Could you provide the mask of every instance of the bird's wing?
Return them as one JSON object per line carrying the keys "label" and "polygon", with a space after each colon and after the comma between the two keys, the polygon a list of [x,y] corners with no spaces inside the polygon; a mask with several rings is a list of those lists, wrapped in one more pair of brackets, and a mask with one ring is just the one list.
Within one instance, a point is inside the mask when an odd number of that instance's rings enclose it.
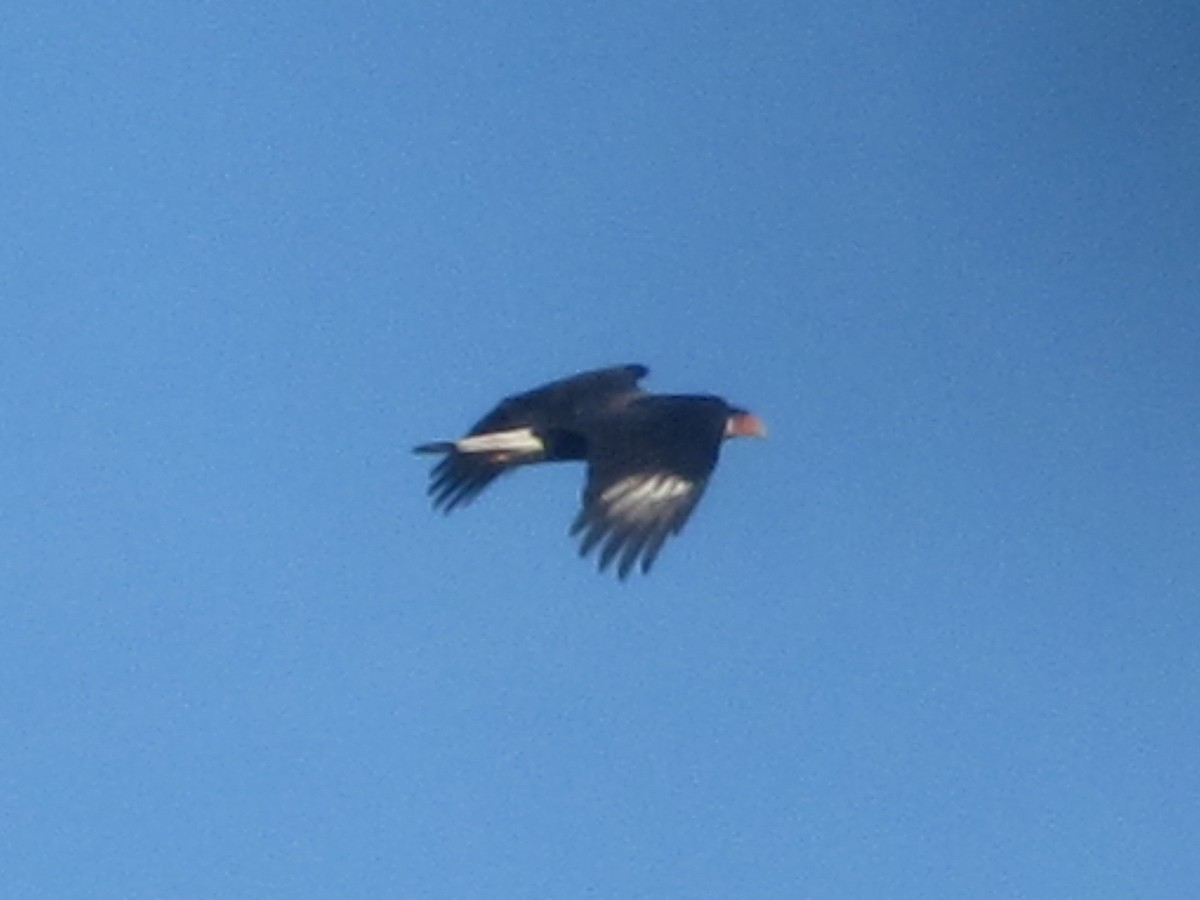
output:
{"label": "bird's wing", "polygon": [[703,495],[717,460],[727,413],[706,398],[670,397],[646,397],[631,405],[630,410],[601,427],[589,438],[588,478],[583,497],[583,506],[571,528],[571,535],[580,535],[580,556],[599,548],[599,569],[616,563],[618,577],[625,578],[636,565],[648,573],[668,536],[679,533]]}
{"label": "bird's wing", "polygon": [[546,459],[582,459],[584,455],[583,437],[575,429],[579,422],[619,397],[638,393],[637,382],[649,372],[644,365],[627,365],[591,371],[546,384],[532,390],[506,398],[474,425],[464,439],[419,445],[416,452],[446,454],[431,472],[428,490],[435,507],[447,512],[469,503],[497,477],[516,466]]}

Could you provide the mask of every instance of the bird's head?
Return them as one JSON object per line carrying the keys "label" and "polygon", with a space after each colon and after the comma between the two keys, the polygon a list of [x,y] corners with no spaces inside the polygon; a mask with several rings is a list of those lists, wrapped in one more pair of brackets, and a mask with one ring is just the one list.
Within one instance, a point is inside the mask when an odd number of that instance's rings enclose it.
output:
{"label": "bird's head", "polygon": [[765,425],[761,419],[747,410],[735,407],[730,409],[726,422],[724,434],[725,438],[742,437],[750,437],[765,438],[767,433]]}

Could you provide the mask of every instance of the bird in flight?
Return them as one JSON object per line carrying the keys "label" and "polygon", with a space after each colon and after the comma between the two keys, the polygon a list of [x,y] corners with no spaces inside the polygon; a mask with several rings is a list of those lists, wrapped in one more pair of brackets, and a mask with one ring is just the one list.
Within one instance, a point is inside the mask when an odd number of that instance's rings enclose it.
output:
{"label": "bird in flight", "polygon": [[703,495],[725,438],[766,435],[760,418],[713,395],[652,395],[637,386],[649,370],[643,365],[627,365],[584,372],[504,399],[458,440],[421,444],[413,449],[418,453],[443,455],[431,472],[428,492],[435,508],[447,512],[468,504],[498,476],[522,466],[545,462],[582,461],[588,466],[581,509],[569,531],[580,538],[581,557],[597,549],[601,572],[613,564],[622,580],[639,564],[643,574],[649,571],[669,535],[678,534]]}

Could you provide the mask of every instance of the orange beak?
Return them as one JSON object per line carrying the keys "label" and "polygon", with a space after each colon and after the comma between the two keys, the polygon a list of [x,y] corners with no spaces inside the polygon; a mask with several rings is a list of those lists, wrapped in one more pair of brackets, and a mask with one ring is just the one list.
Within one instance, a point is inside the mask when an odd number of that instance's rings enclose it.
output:
{"label": "orange beak", "polygon": [[765,438],[767,434],[766,426],[760,418],[751,413],[735,413],[728,418],[726,426],[726,437],[750,437]]}

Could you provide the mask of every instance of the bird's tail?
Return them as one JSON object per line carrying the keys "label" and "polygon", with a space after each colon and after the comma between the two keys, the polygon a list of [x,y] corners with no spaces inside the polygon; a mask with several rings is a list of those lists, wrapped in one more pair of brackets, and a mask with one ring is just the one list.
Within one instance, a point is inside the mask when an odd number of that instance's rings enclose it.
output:
{"label": "bird's tail", "polygon": [[456,448],[456,443],[449,441],[438,441],[418,445],[413,448],[413,453],[424,454],[446,453],[453,452]]}
{"label": "bird's tail", "polygon": [[526,456],[540,454],[545,450],[545,445],[530,427],[524,426],[519,428],[473,434],[456,441],[441,441],[422,444],[414,448],[414,452],[431,454],[456,452],[467,454],[488,454],[499,453],[508,456]]}

